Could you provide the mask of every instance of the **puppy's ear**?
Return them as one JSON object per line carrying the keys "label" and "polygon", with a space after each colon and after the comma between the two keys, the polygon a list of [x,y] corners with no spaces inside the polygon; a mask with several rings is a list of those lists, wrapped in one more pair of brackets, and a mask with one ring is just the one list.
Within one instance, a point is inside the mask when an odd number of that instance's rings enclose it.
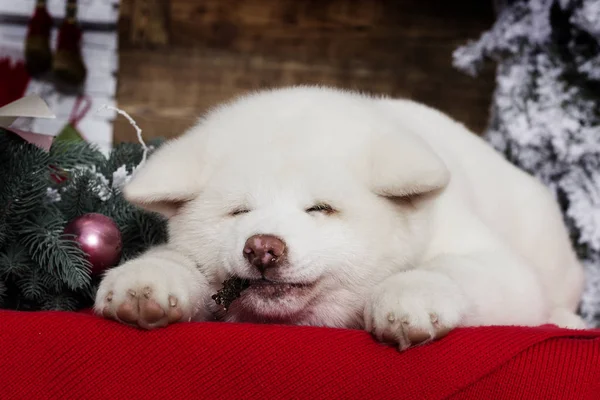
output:
{"label": "puppy's ear", "polygon": [[450,174],[444,162],[425,141],[418,137],[409,133],[387,133],[374,138],[371,157],[372,161],[371,180],[372,190],[379,195],[389,197],[410,197],[422,195],[434,192],[444,188],[450,180]]}
{"label": "puppy's ear", "polygon": [[157,212],[168,218],[174,215],[184,203],[193,199],[200,193],[202,170],[199,159],[203,156],[195,152],[189,138],[183,137],[166,143],[152,155],[148,159],[146,163],[137,170],[131,180],[123,189],[123,194],[128,201],[149,211]]}

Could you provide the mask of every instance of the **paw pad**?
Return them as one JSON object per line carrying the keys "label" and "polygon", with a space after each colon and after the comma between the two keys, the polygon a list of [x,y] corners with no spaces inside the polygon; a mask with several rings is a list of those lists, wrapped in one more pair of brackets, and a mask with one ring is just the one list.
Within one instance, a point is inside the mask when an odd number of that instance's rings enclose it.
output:
{"label": "paw pad", "polygon": [[151,288],[147,286],[140,290],[129,289],[126,296],[120,304],[113,304],[113,300],[115,295],[112,291],[107,294],[105,298],[106,305],[102,310],[103,317],[119,321],[131,325],[146,329],[151,329],[165,326],[180,321],[184,314],[181,308],[178,306],[179,302],[176,296],[169,294],[168,301],[168,306],[164,308],[160,304],[153,296],[153,292]]}

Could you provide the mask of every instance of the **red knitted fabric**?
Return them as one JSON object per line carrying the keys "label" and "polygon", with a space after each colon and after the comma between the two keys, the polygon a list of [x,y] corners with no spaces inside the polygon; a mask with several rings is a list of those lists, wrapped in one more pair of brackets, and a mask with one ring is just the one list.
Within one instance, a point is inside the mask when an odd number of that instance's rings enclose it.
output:
{"label": "red knitted fabric", "polygon": [[454,330],[443,340],[402,353],[373,341],[367,333],[360,331],[322,328],[220,323],[185,323],[150,332],[141,331],[85,314],[44,312],[30,313],[2,311],[0,315],[0,399],[190,399],[194,398],[215,399],[430,399],[600,399],[600,331],[572,331],[549,327],[536,328],[494,327]]}

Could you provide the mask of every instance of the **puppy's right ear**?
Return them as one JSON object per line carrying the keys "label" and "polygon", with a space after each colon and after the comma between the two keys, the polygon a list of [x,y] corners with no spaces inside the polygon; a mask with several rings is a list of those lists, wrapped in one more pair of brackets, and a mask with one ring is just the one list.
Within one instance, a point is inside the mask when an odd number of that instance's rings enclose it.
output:
{"label": "puppy's right ear", "polygon": [[153,154],[134,174],[131,180],[123,189],[123,194],[128,201],[146,210],[159,213],[168,218],[174,215],[184,203],[193,199],[200,194],[202,170],[200,160],[202,156],[190,142],[189,137],[184,137],[166,143]]}
{"label": "puppy's right ear", "polygon": [[424,140],[409,132],[395,132],[380,135],[374,138],[372,144],[372,159],[371,182],[372,190],[378,195],[388,197],[406,197],[417,196],[435,192],[446,187],[450,179],[450,172],[442,160]]}

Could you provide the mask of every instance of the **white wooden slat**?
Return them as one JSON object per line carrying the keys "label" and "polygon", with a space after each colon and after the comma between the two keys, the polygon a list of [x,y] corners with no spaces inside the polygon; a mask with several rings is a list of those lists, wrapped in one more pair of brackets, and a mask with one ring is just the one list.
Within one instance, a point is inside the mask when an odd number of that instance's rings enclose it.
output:
{"label": "white wooden slat", "polygon": [[[78,0],[78,19],[83,23],[106,24],[116,24],[118,19],[119,5],[119,0]],[[4,0],[0,2],[0,15],[9,16],[27,17],[31,15],[36,3],[36,0]],[[65,0],[48,0],[47,7],[50,14],[53,18],[62,19],[65,15]]]}
{"label": "white wooden slat", "polygon": [[[92,102],[89,112],[79,123],[78,127],[86,139],[98,145],[106,153],[111,149],[113,138],[113,127],[112,123],[116,116],[115,111],[105,110],[99,111],[102,105],[116,106],[115,98],[117,85],[116,74],[118,67],[118,36],[116,30],[119,0],[78,0],[78,19],[83,26],[94,27],[88,24],[105,25],[103,30],[84,30],[82,40],[82,56],[88,70],[88,74],[83,91]],[[14,22],[26,21],[30,18],[35,5],[35,0],[0,0],[0,56],[22,61],[27,30],[27,24]],[[14,126],[21,129],[43,134],[57,135],[67,123],[76,100],[75,96],[59,94],[50,82],[32,79],[25,94],[35,93],[40,95],[47,103],[56,116],[54,120],[20,118]],[[57,23],[51,33],[51,48],[55,48],[58,34],[58,21],[64,17],[65,0],[48,0],[48,10]]]}

